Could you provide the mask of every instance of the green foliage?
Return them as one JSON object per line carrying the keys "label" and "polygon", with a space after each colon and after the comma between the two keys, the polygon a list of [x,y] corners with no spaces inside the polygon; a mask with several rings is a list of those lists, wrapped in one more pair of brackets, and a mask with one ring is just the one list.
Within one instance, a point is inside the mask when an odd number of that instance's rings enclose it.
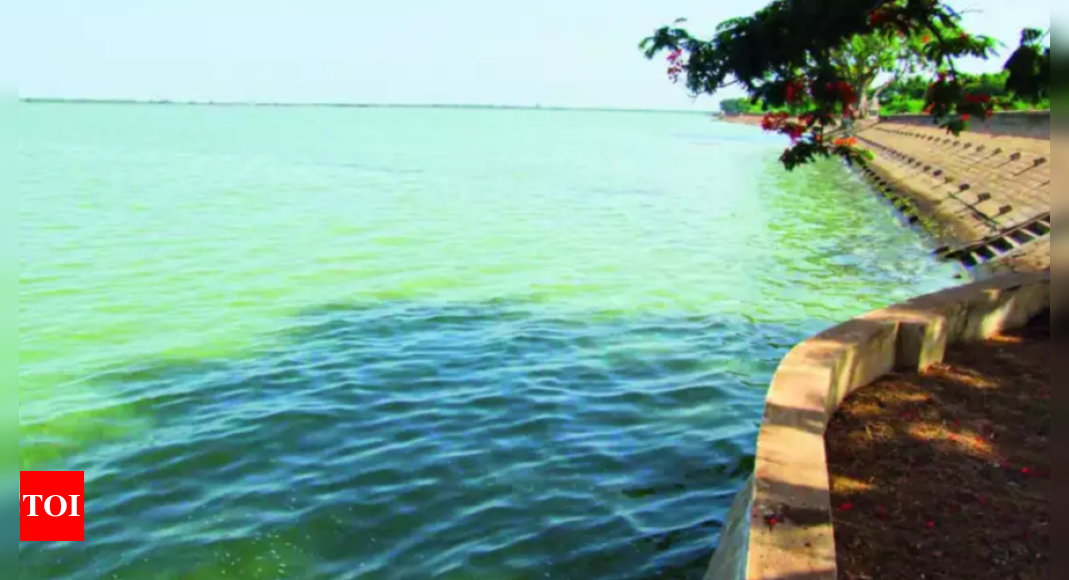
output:
{"label": "green foliage", "polygon": [[726,115],[760,114],[763,112],[760,104],[753,103],[750,99],[744,98],[726,99],[721,101],[720,106],[722,112]]}
{"label": "green foliage", "polygon": [[[788,169],[825,156],[838,155],[850,162],[864,162],[866,156],[849,147],[832,146],[823,136],[844,122],[855,118],[870,94],[869,88],[879,73],[893,68],[900,76],[922,70],[939,72],[938,81],[923,83],[923,93],[907,100],[923,99],[938,124],[955,133],[962,131],[968,118],[988,116],[993,110],[993,98],[972,93],[955,69],[956,59],[967,56],[986,58],[993,54],[994,40],[968,34],[960,26],[961,16],[940,0],[775,0],[751,16],[722,22],[712,39],[698,39],[681,26],[682,20],[660,29],[640,44],[648,59],[669,52],[670,76],[694,94],[713,94],[727,86],[738,85],[765,111],[790,110],[802,123],[766,118],[765,129],[790,136],[795,145],[781,159]],[[1049,96],[1049,49],[1044,53],[1037,48],[1044,35],[1029,31],[1021,48],[1008,64],[1010,91],[1019,96]],[[733,103],[726,106],[741,111],[741,104]]]}
{"label": "green foliage", "polygon": [[1014,100],[1009,102],[1002,105],[1001,109],[1005,111],[1026,111],[1036,109],[1033,105],[1026,101],[1018,100]]}
{"label": "green foliage", "polygon": [[754,102],[748,98],[739,98],[737,99],[728,99],[721,101],[720,106],[722,112],[726,115],[761,115],[771,112],[787,112],[796,114],[802,110],[797,107],[782,107],[771,109],[761,102]]}
{"label": "green foliage", "polygon": [[926,101],[922,99],[895,99],[881,103],[881,114],[922,114],[926,106]]}
{"label": "green foliage", "polygon": [[[965,91],[974,95],[984,95],[993,99],[996,110],[1017,111],[1050,109],[1049,98],[1034,102],[1021,99],[1006,87],[1011,73],[1004,71],[1000,73],[975,75],[959,75]],[[922,113],[926,107],[930,81],[923,76],[913,76],[903,79],[899,79],[887,87],[880,96],[882,114],[915,114]]]}
{"label": "green foliage", "polygon": [[1036,29],[1027,29],[1022,32],[1021,46],[1014,52],[1005,65],[1005,69],[1009,74],[1006,86],[1008,90],[1012,92],[1016,98],[1034,103],[1050,97],[1050,47],[1043,48],[1042,43],[1049,35],[1049,31],[1045,33]]}
{"label": "green foliage", "polygon": [[831,62],[841,76],[860,90],[867,92],[880,73],[894,71],[901,60],[906,65],[911,65],[916,54],[910,43],[896,35],[869,34],[871,35],[856,35],[831,52]]}

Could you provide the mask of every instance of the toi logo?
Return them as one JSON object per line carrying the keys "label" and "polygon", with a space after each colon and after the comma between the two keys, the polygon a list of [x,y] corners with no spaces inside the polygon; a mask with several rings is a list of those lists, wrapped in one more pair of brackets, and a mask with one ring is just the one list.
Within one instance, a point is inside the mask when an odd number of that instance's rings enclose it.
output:
{"label": "toi logo", "polygon": [[84,542],[84,472],[20,472],[20,542]]}

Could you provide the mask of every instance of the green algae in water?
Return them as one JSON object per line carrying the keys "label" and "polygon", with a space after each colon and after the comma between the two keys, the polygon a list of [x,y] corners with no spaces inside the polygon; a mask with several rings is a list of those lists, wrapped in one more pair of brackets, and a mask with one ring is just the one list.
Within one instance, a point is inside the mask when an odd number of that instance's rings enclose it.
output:
{"label": "green algae in water", "polygon": [[530,111],[364,110],[35,105],[20,116],[18,384],[20,469],[81,469],[87,472],[87,543],[57,545],[19,544],[20,577],[58,579],[358,578],[371,580],[698,579],[703,575],[735,492],[749,473],[765,389],[779,359],[802,337],[859,313],[951,285],[954,269],[931,258],[931,244],[909,229],[860,180],[833,163],[785,175],[774,162],[782,143],[750,128],[712,123],[704,116]]}

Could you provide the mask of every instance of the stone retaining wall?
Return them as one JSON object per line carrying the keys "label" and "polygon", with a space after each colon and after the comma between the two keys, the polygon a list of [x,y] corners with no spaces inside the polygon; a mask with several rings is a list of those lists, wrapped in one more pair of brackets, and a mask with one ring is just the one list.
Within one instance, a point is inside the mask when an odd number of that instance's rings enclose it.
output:
{"label": "stone retaining wall", "polygon": [[921,371],[943,360],[948,344],[982,340],[1003,331],[1022,327],[1036,315],[1051,307],[1050,274],[1014,274],[918,298],[847,322],[803,342],[788,354],[774,376],[759,437],[754,477],[739,494],[705,580],[837,580],[837,564],[824,437],[827,424],[847,395],[893,371]]}
{"label": "stone retaining wall", "polygon": [[[1030,111],[1026,112],[1010,112],[997,114],[991,119],[986,122],[971,122],[969,133],[985,134],[995,136],[1009,136],[1050,140],[1051,136],[1051,120],[1050,111]],[[926,127],[931,128],[933,124],[932,117],[927,115],[891,115],[880,118],[882,122]]]}
{"label": "stone retaining wall", "polygon": [[[1016,137],[1033,139],[1050,140],[1051,136],[1052,121],[1050,111],[999,112],[992,119],[982,122],[972,121],[966,135],[982,135],[1000,137]],[[906,114],[902,115],[887,115],[879,117],[881,123],[905,125],[931,129],[935,127],[931,116],[918,114],[914,115]],[[725,122],[755,126],[760,126],[763,115],[724,115],[719,118]],[[1060,127],[1065,128],[1063,123]]]}
{"label": "stone retaining wall", "polygon": [[[898,123],[897,119],[859,131],[860,144],[872,151],[876,158],[864,170],[879,190],[919,220],[949,248],[960,249],[1006,237],[1007,233],[1050,215],[1052,203],[1052,149],[1050,140],[1015,137],[1002,137],[970,132],[955,137],[929,123],[925,126]],[[1050,267],[1050,236],[1034,241],[1030,235],[1024,244],[1012,239],[980,251],[986,256],[976,274],[1010,271],[1035,271]]]}
{"label": "stone retaining wall", "polygon": [[[755,473],[742,490],[730,514],[705,580],[838,580],[824,436],[829,421],[847,395],[894,370],[919,371],[942,361],[948,344],[984,339],[1002,331],[1021,327],[1042,310],[1066,307],[1050,303],[1050,236],[1027,242],[973,272],[977,277],[1000,275],[991,279],[917,299],[860,317],[805,341],[787,355],[773,379],[759,436]],[[1050,113],[1013,113],[999,115],[991,122],[955,138],[932,124],[930,117],[900,116],[859,127],[858,138],[876,157],[863,172],[877,188],[903,210],[951,246],[981,245],[1032,222],[1045,219],[1049,226],[1051,210]],[[760,126],[760,116],[724,117],[725,122]]]}
{"label": "stone retaining wall", "polygon": [[[1021,234],[1020,239],[1014,239],[1014,230],[1024,229],[1034,222],[1049,230],[1052,201],[1052,157],[1050,112],[1000,113],[986,124],[974,123],[973,130],[956,137],[935,126],[930,117],[913,115],[885,117],[880,121],[859,121],[856,131],[859,142],[876,156],[864,171],[879,191],[909,216],[920,222],[941,241],[950,255],[962,261],[976,278],[1012,272],[1031,272],[1049,269],[1051,236]],[[761,115],[723,116],[723,122],[760,126]],[[1063,140],[1066,133],[1058,132],[1056,137]]]}

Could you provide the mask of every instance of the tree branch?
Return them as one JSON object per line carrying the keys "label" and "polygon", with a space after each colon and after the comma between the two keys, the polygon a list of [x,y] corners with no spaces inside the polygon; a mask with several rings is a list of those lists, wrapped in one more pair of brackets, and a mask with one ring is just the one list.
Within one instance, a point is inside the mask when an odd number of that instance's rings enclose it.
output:
{"label": "tree branch", "polygon": [[[944,52],[940,56],[940,62],[945,61],[948,66],[955,77],[957,77],[958,73],[955,66],[954,59]],[[944,45],[948,43],[942,34],[942,33],[935,25],[929,25],[928,28],[935,36],[940,43]]]}

